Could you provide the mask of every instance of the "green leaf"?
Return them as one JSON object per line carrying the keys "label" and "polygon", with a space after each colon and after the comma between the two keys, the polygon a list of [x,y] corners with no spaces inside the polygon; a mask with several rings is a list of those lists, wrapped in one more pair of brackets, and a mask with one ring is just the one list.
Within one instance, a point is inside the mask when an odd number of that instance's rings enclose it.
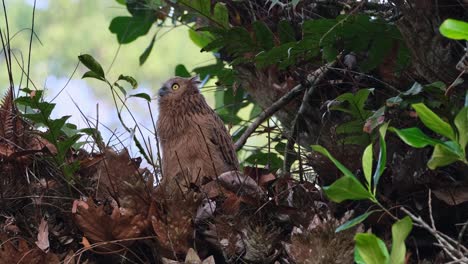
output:
{"label": "green leaf", "polygon": [[319,145],[312,145],[311,148],[315,151],[320,153],[330,159],[334,164],[344,175],[348,177],[355,178],[353,173],[337,160],[328,152],[328,150]]}
{"label": "green leaf", "polygon": [[367,191],[359,181],[353,176],[344,176],[335,181],[331,186],[324,186],[323,189],[328,198],[334,202],[340,203],[345,200],[355,200],[372,199],[373,195]]}
{"label": "green leaf", "polygon": [[121,91],[124,96],[126,96],[127,93],[124,87],[123,87],[119,84],[117,83],[119,82],[115,82],[114,85],[115,86]]}
{"label": "green leaf", "polygon": [[120,75],[118,78],[118,80],[122,80],[127,82],[131,85],[133,89],[136,89],[138,86],[138,82],[131,76]]}
{"label": "green leaf", "polygon": [[[188,33],[190,38],[194,44],[201,48],[204,48],[214,40],[215,38],[210,32],[206,31],[196,31],[192,29],[189,29]],[[210,49],[206,51],[215,51],[215,49]]]}
{"label": "green leaf", "polygon": [[178,2],[188,7],[190,7],[190,10],[193,11],[197,12],[204,16],[208,18],[211,18],[211,1],[209,0],[179,0]]}
{"label": "green leaf", "polygon": [[64,116],[58,119],[50,120],[48,122],[48,127],[50,131],[56,135],[57,135],[64,126],[66,122],[71,116]]}
{"label": "green leaf", "polygon": [[367,72],[377,67],[384,60],[386,56],[385,56],[390,50],[392,48],[393,42],[388,39],[384,34],[383,34],[378,37],[375,38],[372,42],[371,47],[368,52],[368,58],[362,62],[360,66],[362,71]]}
{"label": "green leaf", "polygon": [[388,263],[389,258],[389,254],[384,242],[373,234],[365,233],[358,233],[355,237],[356,246],[355,249],[359,254],[366,264],[383,264]]}
{"label": "green leaf", "polygon": [[354,253],[354,260],[356,264],[366,264],[362,258],[357,250],[355,248]]}
{"label": "green leaf", "polygon": [[373,177],[374,183],[374,193],[375,195],[376,190],[379,180],[383,173],[386,168],[386,163],[387,155],[385,138],[387,129],[388,127],[388,123],[384,123],[379,129],[379,136],[380,134],[379,141],[380,145],[379,156],[375,172]]}
{"label": "green leaf", "polygon": [[175,75],[181,77],[186,77],[184,78],[191,77],[191,75],[184,65],[182,64],[178,64],[175,69]]}
{"label": "green leaf", "polygon": [[403,129],[400,130],[393,127],[392,126],[389,130],[397,134],[399,138],[412,147],[417,148],[421,148],[425,147],[429,145],[434,146],[437,144],[443,143],[439,140],[437,140],[430,137],[423,133],[419,128],[415,127]]}
{"label": "green leaf", "polygon": [[339,51],[332,45],[328,45],[324,47],[323,47],[322,51],[323,53],[322,57],[328,62],[335,60],[339,53]]}
{"label": "green leaf", "polygon": [[390,264],[405,264],[406,250],[405,241],[412,229],[412,222],[411,217],[407,216],[392,225],[392,247],[390,257]]}
{"label": "green leaf", "polygon": [[457,115],[455,118],[454,122],[456,127],[457,127],[458,133],[458,142],[463,150],[465,150],[468,140],[468,107],[464,107]]}
{"label": "green leaf", "polygon": [[356,133],[360,134],[363,133],[363,128],[364,124],[363,121],[359,120],[354,120],[344,123],[341,124],[336,127],[335,132],[338,134],[349,134]]}
{"label": "green leaf", "polygon": [[446,146],[441,144],[436,144],[432,155],[430,159],[427,164],[428,167],[433,170],[439,167],[445,166],[457,161],[460,157],[452,150]]}
{"label": "green leaf", "polygon": [[57,149],[59,153],[64,154],[78,141],[81,136],[82,135],[76,134],[78,135],[75,135],[62,141],[57,142]]}
{"label": "green leaf", "polygon": [[215,4],[214,9],[214,20],[220,25],[225,28],[229,28],[229,23],[228,10],[225,3],[219,2]]}
{"label": "green leaf", "polygon": [[278,33],[281,44],[283,44],[296,41],[294,28],[293,28],[288,20],[281,20],[278,24]]}
{"label": "green leaf", "polygon": [[150,54],[153,49],[153,45],[154,46],[157,34],[155,34],[152,39],[150,43],[146,48],[143,53],[139,56],[139,64],[142,65],[145,63],[148,58]]}
{"label": "green leaf", "polygon": [[109,29],[112,33],[116,34],[118,42],[121,44],[126,44],[131,42],[135,40],[139,37],[147,34],[149,31],[153,23],[156,20],[155,15],[147,12],[146,13],[138,16],[122,16],[116,17],[112,20],[110,24]]}
{"label": "green leaf", "polygon": [[124,5],[126,4],[126,0],[114,0],[118,3]]}
{"label": "green leaf", "polygon": [[[87,67],[91,72],[95,73],[95,75],[101,77],[101,78],[105,78],[105,75],[102,67],[92,56],[88,54],[84,54],[79,56],[78,57],[81,63]],[[84,74],[87,75],[85,74],[90,73],[88,72]],[[85,76],[82,77],[85,78]]]}
{"label": "green leaf", "polygon": [[340,226],[335,230],[335,233],[337,233],[348,229],[364,221],[369,216],[373,213],[377,211],[373,210],[365,213],[353,219],[348,221]]}
{"label": "green leaf", "polygon": [[82,78],[84,79],[85,78],[92,78],[100,80],[105,82],[106,79],[100,76],[96,73],[92,71],[89,71],[84,74],[83,74]]}
{"label": "green leaf", "polygon": [[256,20],[253,24],[253,28],[255,33],[257,45],[263,49],[268,51],[274,47],[274,43],[273,34],[266,24],[263,22]]}
{"label": "green leaf", "polygon": [[142,98],[148,101],[149,102],[151,102],[151,98],[148,94],[144,93],[138,93],[136,94],[131,95],[128,97],[133,97]]}
{"label": "green leaf", "polygon": [[465,39],[463,40],[468,40],[468,23],[459,20],[451,19],[446,19],[441,25],[439,29],[441,34],[446,37],[451,39],[460,40]]}
{"label": "green leaf", "polygon": [[349,113],[355,118],[364,121],[370,116],[370,112],[364,109],[365,102],[367,101],[368,97],[373,90],[374,89],[362,89],[355,93],[357,94],[347,93],[343,94],[334,99],[340,102],[347,102],[350,104],[345,108],[341,106],[336,106],[330,108],[333,110],[337,110]]}
{"label": "green leaf", "polygon": [[283,162],[283,161],[277,154],[273,153],[266,153],[258,152],[260,153],[255,153],[251,155],[244,161],[253,165],[268,165],[272,168],[280,168]]}
{"label": "green leaf", "polygon": [[348,135],[343,139],[339,139],[338,142],[339,144],[348,145],[357,145],[364,146],[368,145],[370,141],[370,137],[368,134],[362,133],[359,135]]}
{"label": "green leaf", "polygon": [[448,123],[444,121],[436,114],[422,103],[421,103],[411,105],[414,108],[424,125],[433,131],[450,139],[455,141],[455,136],[454,132],[452,128]]}
{"label": "green leaf", "polygon": [[368,185],[368,188],[370,191],[372,179],[373,155],[373,148],[372,144],[369,144],[366,148],[363,154],[362,159],[362,165],[365,177],[366,180]]}

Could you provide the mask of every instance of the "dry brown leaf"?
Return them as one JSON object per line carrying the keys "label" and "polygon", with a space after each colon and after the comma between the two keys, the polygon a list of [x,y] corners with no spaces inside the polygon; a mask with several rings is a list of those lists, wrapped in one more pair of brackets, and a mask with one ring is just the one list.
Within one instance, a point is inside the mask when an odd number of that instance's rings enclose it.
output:
{"label": "dry brown leaf", "polygon": [[131,214],[147,214],[151,200],[151,188],[149,188],[146,179],[150,180],[154,177],[148,171],[139,169],[139,164],[130,157],[126,149],[116,152],[109,148],[106,148],[102,156],[97,156],[90,160],[88,159],[81,161],[85,166],[82,172],[89,177],[94,179],[99,183],[97,193],[99,199],[118,199],[119,206],[126,209]]}
{"label": "dry brown leaf", "polygon": [[49,236],[48,225],[47,221],[43,218],[42,218],[38,229],[37,240],[35,243],[43,252],[47,253],[49,250],[50,245],[49,240]]}
{"label": "dry brown leaf", "polygon": [[259,180],[259,185],[264,187],[265,186],[272,181],[273,181],[277,178],[276,177],[274,174],[270,173],[262,175],[261,176]]}
{"label": "dry brown leaf", "polygon": [[201,201],[201,196],[191,192],[182,197],[173,197],[170,199],[164,199],[164,197],[156,197],[150,209],[150,215],[153,229],[157,236],[160,246],[167,252],[168,257],[172,257],[173,252],[179,255],[185,255],[188,250],[193,246],[194,234],[193,220]]}
{"label": "dry brown leaf", "polygon": [[452,206],[460,204],[468,201],[468,187],[466,186],[461,186],[457,187],[450,187],[436,190],[432,190],[437,198]]}
{"label": "dry brown leaf", "polygon": [[201,258],[198,255],[196,251],[192,248],[190,248],[187,253],[185,260],[185,264],[201,264],[202,262]]}
{"label": "dry brown leaf", "polygon": [[[136,214],[138,215],[125,215],[120,212],[119,208],[114,207],[110,216],[105,212],[103,206],[97,206],[90,198],[86,203],[80,202],[77,203],[77,209],[75,214],[73,214],[74,220],[77,225],[87,239],[94,243],[130,239],[140,237],[144,231],[148,228],[149,222],[146,215]],[[118,250],[122,248],[121,246],[111,243],[98,248],[108,251]],[[129,241],[119,242],[119,243],[127,246],[133,243],[134,239]]]}
{"label": "dry brown leaf", "polygon": [[8,238],[5,234],[0,234],[0,264],[26,263],[29,264],[56,264],[60,263],[58,256],[50,252],[46,253],[44,252],[33,244],[29,244],[25,239],[21,238]]}

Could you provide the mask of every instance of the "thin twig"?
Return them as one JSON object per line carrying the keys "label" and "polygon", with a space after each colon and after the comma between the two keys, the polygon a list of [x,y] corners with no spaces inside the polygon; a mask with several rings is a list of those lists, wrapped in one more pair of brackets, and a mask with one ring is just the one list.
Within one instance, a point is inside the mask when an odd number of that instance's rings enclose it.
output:
{"label": "thin twig", "polygon": [[296,142],[297,137],[299,133],[298,128],[299,121],[303,118],[304,113],[306,112],[309,105],[310,99],[314,93],[316,87],[319,82],[325,77],[328,72],[336,63],[341,57],[341,55],[336,58],[336,59],[329,63],[321,67],[314,71],[311,75],[307,77],[307,82],[310,84],[307,90],[304,94],[302,102],[300,106],[297,114],[294,119],[292,123],[293,125],[291,129],[291,135],[288,140],[287,144],[285,148],[285,154],[284,165],[283,169],[284,173],[289,173],[292,163],[292,157],[295,153],[294,150],[294,146]]}
{"label": "thin twig", "polygon": [[250,125],[234,145],[236,150],[238,150],[243,147],[247,140],[251,135],[263,122],[274,114],[287,104],[297,97],[305,88],[303,85],[299,84],[292,89],[260,114],[255,121],[250,124]]}

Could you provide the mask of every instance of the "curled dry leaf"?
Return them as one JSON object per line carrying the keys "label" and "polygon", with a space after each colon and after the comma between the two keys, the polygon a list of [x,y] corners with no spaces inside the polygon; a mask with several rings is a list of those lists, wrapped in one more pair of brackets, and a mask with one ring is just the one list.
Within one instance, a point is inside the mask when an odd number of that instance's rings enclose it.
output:
{"label": "curled dry leaf", "polygon": [[[133,215],[129,215],[121,213],[120,209],[116,207],[113,208],[111,214],[106,213],[103,205],[97,206],[91,198],[86,202],[75,202],[76,208],[76,213],[73,214],[74,221],[87,239],[94,243],[105,242],[111,242],[97,248],[106,252],[120,250],[123,248],[119,244],[127,246],[131,245],[135,240],[132,239],[140,237],[149,225],[149,222],[146,215],[139,214]],[[125,240],[114,243],[115,240]]]}
{"label": "curled dry leaf", "polygon": [[174,253],[183,257],[192,246],[194,239],[194,233],[193,220],[201,201],[201,197],[193,192],[189,192],[183,197],[171,197],[171,199],[166,199],[163,197],[155,197],[150,210],[150,217],[154,232],[155,232],[159,243],[163,250],[163,256],[172,257]]}
{"label": "curled dry leaf", "polygon": [[363,232],[362,224],[350,229],[337,233],[335,233],[336,228],[348,220],[351,214],[345,214],[344,218],[339,220],[328,216],[328,219],[323,220],[316,216],[311,221],[308,228],[304,230],[296,228],[291,237],[291,243],[283,243],[286,252],[295,263],[315,264],[326,263],[353,263],[354,241],[354,237],[357,232]]}
{"label": "curled dry leaf", "polygon": [[3,264],[23,263],[34,264],[59,264],[60,260],[57,255],[50,252],[48,253],[43,252],[40,248],[33,244],[29,244],[25,239],[21,238],[9,238],[4,234],[0,234],[0,263]]}
{"label": "curled dry leaf", "polygon": [[151,190],[148,185],[148,181],[152,179],[152,175],[148,171],[139,169],[139,164],[132,160],[125,148],[120,152],[116,152],[109,148],[104,150],[104,154],[82,160],[80,164],[84,165],[82,173],[95,180],[100,183],[97,192],[99,196],[96,198],[114,199],[118,199],[119,206],[126,209],[131,214],[147,214],[149,207],[151,198],[150,194]]}
{"label": "curled dry leaf", "polygon": [[37,247],[41,249],[43,252],[47,253],[49,250],[50,245],[49,240],[49,236],[48,225],[47,221],[43,218],[42,218],[38,229],[37,240],[35,243],[36,243]]}
{"label": "curled dry leaf", "polygon": [[460,204],[464,202],[468,201],[468,186],[457,186],[459,187],[444,188],[436,190],[433,191],[433,192],[437,198],[452,206]]}

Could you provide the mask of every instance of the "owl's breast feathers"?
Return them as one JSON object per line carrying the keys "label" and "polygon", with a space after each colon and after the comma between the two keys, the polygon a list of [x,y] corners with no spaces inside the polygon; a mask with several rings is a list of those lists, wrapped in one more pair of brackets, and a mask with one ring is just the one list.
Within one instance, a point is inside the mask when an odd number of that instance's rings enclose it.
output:
{"label": "owl's breast feathers", "polygon": [[176,100],[160,102],[160,112],[158,122],[158,133],[161,143],[163,159],[163,182],[168,180],[175,179],[185,182],[188,180],[193,183],[198,182],[204,178],[215,178],[224,172],[232,170],[237,170],[239,166],[232,140],[222,121],[219,117],[209,106],[201,94],[197,93],[184,96]]}

